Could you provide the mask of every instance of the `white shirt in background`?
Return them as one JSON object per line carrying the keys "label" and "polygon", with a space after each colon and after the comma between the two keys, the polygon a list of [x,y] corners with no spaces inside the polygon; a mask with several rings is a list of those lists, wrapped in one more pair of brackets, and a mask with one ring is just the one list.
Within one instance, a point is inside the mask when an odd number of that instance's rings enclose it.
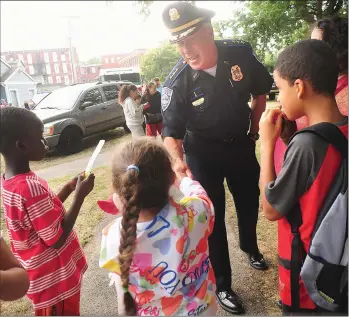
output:
{"label": "white shirt in background", "polygon": [[124,113],[126,121],[127,126],[129,126],[142,125],[144,120],[142,112],[143,112],[143,105],[139,105],[130,97],[128,97],[124,102],[122,106],[123,106]]}

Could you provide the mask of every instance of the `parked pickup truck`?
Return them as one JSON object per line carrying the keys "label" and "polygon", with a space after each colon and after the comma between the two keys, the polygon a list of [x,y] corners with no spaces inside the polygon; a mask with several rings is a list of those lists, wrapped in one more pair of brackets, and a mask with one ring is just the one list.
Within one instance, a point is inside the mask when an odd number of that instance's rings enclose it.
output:
{"label": "parked pickup truck", "polygon": [[76,153],[82,149],[82,139],[97,133],[123,126],[128,133],[129,131],[126,125],[123,109],[118,102],[118,94],[123,83],[119,82],[109,83],[97,83],[77,84],[55,90],[38,103],[33,112],[44,122],[44,136],[50,148],[56,148],[60,152],[66,154]]}

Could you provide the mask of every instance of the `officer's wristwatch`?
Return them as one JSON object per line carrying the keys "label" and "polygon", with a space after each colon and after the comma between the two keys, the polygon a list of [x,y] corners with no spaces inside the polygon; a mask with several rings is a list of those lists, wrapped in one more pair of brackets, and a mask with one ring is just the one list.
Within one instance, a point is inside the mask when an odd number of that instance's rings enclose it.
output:
{"label": "officer's wristwatch", "polygon": [[259,133],[257,132],[258,133],[253,133],[249,132],[248,135],[248,137],[254,141],[260,140],[259,139]]}

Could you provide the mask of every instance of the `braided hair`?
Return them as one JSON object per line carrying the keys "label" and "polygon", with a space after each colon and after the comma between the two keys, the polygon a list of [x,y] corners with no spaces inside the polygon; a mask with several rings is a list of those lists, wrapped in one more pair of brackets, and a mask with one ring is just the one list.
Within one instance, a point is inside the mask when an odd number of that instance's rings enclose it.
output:
{"label": "braided hair", "polygon": [[[137,314],[137,306],[129,290],[129,276],[133,255],[136,247],[137,231],[137,223],[142,209],[155,209],[160,210],[167,204],[169,199],[168,195],[169,189],[174,180],[174,173],[172,169],[169,154],[162,145],[157,144],[154,140],[145,137],[140,139],[126,143],[116,150],[113,157],[112,170],[112,181],[114,190],[125,204],[125,208],[121,224],[121,238],[119,250],[119,258],[121,281],[122,287],[124,291],[124,302],[126,315],[133,316]],[[127,167],[132,165],[135,168],[129,169]]]}
{"label": "braided hair", "polygon": [[322,40],[328,44],[332,48],[336,54],[337,59],[339,65],[340,73],[347,73],[348,69],[348,22],[347,18],[339,17],[333,16],[335,17],[324,18],[316,22],[315,28],[322,30]]}

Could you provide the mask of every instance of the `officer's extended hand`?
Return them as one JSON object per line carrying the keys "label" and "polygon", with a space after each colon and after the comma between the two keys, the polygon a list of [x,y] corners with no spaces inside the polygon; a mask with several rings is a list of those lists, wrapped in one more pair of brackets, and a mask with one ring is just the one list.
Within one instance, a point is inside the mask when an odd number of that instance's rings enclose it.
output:
{"label": "officer's extended hand", "polygon": [[173,165],[173,169],[175,173],[178,180],[181,181],[184,177],[188,177],[192,179],[193,179],[193,176],[188,166],[182,159],[178,158],[174,161]]}
{"label": "officer's extended hand", "polygon": [[279,137],[281,132],[282,124],[282,114],[281,110],[277,109],[267,109],[262,115],[259,125],[260,131],[260,138],[262,143],[266,145],[267,144],[272,145],[270,146],[275,146],[276,141]]}

